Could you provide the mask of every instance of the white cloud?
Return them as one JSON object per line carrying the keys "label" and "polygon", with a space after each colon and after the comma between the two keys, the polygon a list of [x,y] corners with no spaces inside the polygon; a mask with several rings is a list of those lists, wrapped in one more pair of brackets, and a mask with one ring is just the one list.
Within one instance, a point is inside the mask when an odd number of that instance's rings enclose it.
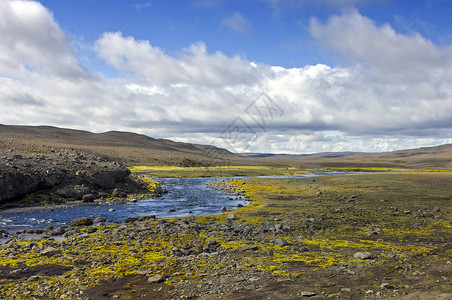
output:
{"label": "white cloud", "polygon": [[252,84],[256,82],[259,75],[256,69],[248,62],[237,56],[230,58],[219,52],[211,54],[207,53],[206,45],[201,42],[192,44],[177,57],[172,57],[166,54],[163,50],[153,46],[147,41],[136,40],[132,37],[125,37],[119,32],[113,33],[104,33],[102,37],[96,42],[96,48],[99,56],[118,69],[125,71],[132,71],[136,74],[143,76],[159,84],[165,85],[179,83],[220,86],[239,84]]}
{"label": "white cloud", "polygon": [[134,5],[134,8],[137,10],[141,10],[145,8],[150,7],[152,4],[149,2],[147,2],[142,4],[138,3]]}
{"label": "white cloud", "polygon": [[0,1],[0,45],[0,73],[16,76],[22,75],[30,70],[37,69],[43,72],[54,74],[66,78],[73,78],[82,77],[86,75],[74,55],[70,45],[70,41],[55,21],[52,14],[44,7],[40,3],[28,1]]}
{"label": "white cloud", "polygon": [[221,24],[223,26],[231,31],[236,34],[245,34],[250,32],[252,27],[251,22],[238,12],[234,12],[231,16],[223,19]]}
{"label": "white cloud", "polygon": [[397,33],[389,24],[384,24],[380,26],[368,18],[361,15],[355,10],[342,15],[331,17],[326,24],[322,24],[314,18],[311,20],[309,30],[312,35],[323,44],[333,50],[337,51],[354,60],[370,64],[375,67],[380,68],[386,71],[397,72],[418,72],[425,75],[427,71],[444,68],[444,63],[448,69],[452,66],[451,47],[442,49],[433,44],[432,42],[424,38],[417,33],[409,36]]}
{"label": "white cloud", "polygon": [[[153,136],[198,143],[214,143],[220,146],[226,146],[223,133],[231,122],[239,118],[252,127],[257,138],[232,150],[292,153],[324,151],[366,151],[389,150],[448,142],[452,132],[452,116],[451,49],[438,47],[418,34],[408,36],[397,33],[387,24],[380,26],[355,11],[332,17],[325,23],[312,19],[309,30],[324,45],[347,56],[351,62],[349,67],[333,67],[321,64],[289,69],[252,62],[238,56],[229,57],[220,52],[209,53],[204,42],[194,43],[177,55],[169,55],[148,41],[142,41],[117,33],[104,33],[95,44],[96,53],[109,64],[123,73],[123,78],[116,79],[94,75],[85,70],[75,56],[70,40],[47,9],[37,2],[0,2],[0,121],[6,124],[44,124],[85,129],[97,132],[109,130],[123,130],[140,132]],[[266,92],[283,111],[283,116],[267,120],[265,129],[259,128],[244,111],[261,92]]]}

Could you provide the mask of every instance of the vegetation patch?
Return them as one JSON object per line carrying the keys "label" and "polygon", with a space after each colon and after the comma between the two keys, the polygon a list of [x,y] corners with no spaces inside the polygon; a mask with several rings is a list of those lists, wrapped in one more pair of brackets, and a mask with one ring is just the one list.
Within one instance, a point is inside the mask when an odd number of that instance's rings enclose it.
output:
{"label": "vegetation patch", "polygon": [[[234,299],[237,295],[247,295],[251,298],[270,298],[276,286],[281,297],[295,298],[308,290],[325,298],[361,297],[366,294],[375,297],[399,297],[407,293],[452,293],[450,282],[452,271],[450,259],[452,252],[450,236],[451,226],[452,172],[401,172],[383,173],[373,172],[362,174],[299,178],[259,178],[235,179],[212,184],[217,188],[233,193],[244,195],[251,201],[251,205],[221,215],[161,220],[149,219],[124,224],[102,225],[87,227],[71,227],[62,239],[43,238],[37,241],[14,239],[0,247],[0,296],[7,299],[58,298],[89,299],[85,293],[108,286],[122,278],[132,278],[141,283],[149,280],[149,286],[133,288],[135,295],[144,295],[146,288],[157,298],[192,298],[212,296]],[[11,279],[11,274],[23,272],[26,268],[55,265],[66,268],[60,274]],[[153,180],[143,179],[151,185],[159,186]],[[162,285],[172,287],[165,290]]]}

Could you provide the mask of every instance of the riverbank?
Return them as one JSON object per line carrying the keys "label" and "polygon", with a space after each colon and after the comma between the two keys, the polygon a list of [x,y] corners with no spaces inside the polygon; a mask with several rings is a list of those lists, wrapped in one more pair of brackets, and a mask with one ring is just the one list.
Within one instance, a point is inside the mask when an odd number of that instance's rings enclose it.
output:
{"label": "riverbank", "polygon": [[251,205],[218,216],[137,220],[122,224],[87,226],[70,226],[64,239],[44,238],[38,241],[13,240],[0,248],[0,280],[2,296],[7,299],[46,299],[50,298],[71,299],[259,299],[297,299],[305,297],[321,299],[379,299],[383,298],[412,299],[450,299],[452,291],[450,280],[452,276],[452,246],[449,237],[452,229],[450,173],[419,173],[382,173],[347,175],[317,178],[265,179],[242,179],[223,182],[220,187],[246,196],[252,201]]}
{"label": "riverbank", "polygon": [[0,158],[0,209],[3,210],[11,208],[32,207],[50,205],[69,205],[81,202],[90,203],[138,198],[140,194],[151,195],[158,195],[158,183],[151,180],[133,175],[127,168],[117,161],[83,152],[65,149],[58,152],[50,150],[46,155],[14,151],[7,152]]}

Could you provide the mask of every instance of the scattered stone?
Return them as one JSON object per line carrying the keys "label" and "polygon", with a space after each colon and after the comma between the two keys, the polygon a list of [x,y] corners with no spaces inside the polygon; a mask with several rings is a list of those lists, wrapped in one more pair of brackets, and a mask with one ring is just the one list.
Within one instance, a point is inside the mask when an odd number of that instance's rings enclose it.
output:
{"label": "scattered stone", "polygon": [[142,216],[138,217],[138,221],[140,222],[149,220],[154,219],[156,219],[156,215],[145,215],[147,216]]}
{"label": "scattered stone", "polygon": [[236,220],[237,218],[238,217],[234,214],[232,213],[231,213],[227,214],[227,215],[225,219],[228,220]]}
{"label": "scattered stone", "polygon": [[93,201],[97,198],[92,194],[86,194],[82,197],[82,201],[85,202],[89,203],[90,202],[95,202]]}
{"label": "scattered stone", "polygon": [[94,223],[92,219],[87,217],[80,217],[82,218],[78,218],[71,221],[70,225],[73,226],[81,226],[85,225],[88,226],[93,224]]}
{"label": "scattered stone", "polygon": [[61,253],[61,250],[57,249],[53,247],[49,247],[45,248],[42,252],[41,250],[41,255],[44,256],[50,257]]}
{"label": "scattered stone", "polygon": [[274,243],[277,245],[282,247],[285,246],[289,245],[289,244],[285,239],[281,238],[276,238],[278,239],[275,239]]}
{"label": "scattered stone", "polygon": [[117,188],[115,188],[112,192],[111,196],[114,197],[120,197],[121,195],[121,193],[119,189]]}
{"label": "scattered stone", "polygon": [[300,292],[299,295],[299,296],[306,297],[311,297],[316,296],[316,293],[314,292],[306,291],[302,291],[304,292]]}
{"label": "scattered stone", "polygon": [[129,217],[125,219],[124,222],[126,223],[130,223],[134,222],[138,220],[138,217]]}
{"label": "scattered stone", "polygon": [[385,282],[386,283],[382,283],[380,286],[381,288],[390,289],[394,289],[394,286],[390,285],[389,283]]}
{"label": "scattered stone", "polygon": [[94,221],[94,223],[101,223],[106,222],[106,219],[102,217],[97,217]]}
{"label": "scattered stone", "polygon": [[155,275],[148,278],[148,280],[149,283],[160,283],[164,281],[164,280],[163,276],[159,275]]}
{"label": "scattered stone", "polygon": [[372,259],[373,257],[373,255],[371,253],[367,252],[357,252],[353,254],[353,257],[356,258],[364,260],[367,259]]}
{"label": "scattered stone", "polygon": [[226,212],[227,210],[228,209],[224,206],[222,207],[221,207],[220,211],[222,212]]}
{"label": "scattered stone", "polygon": [[87,177],[86,176],[86,173],[84,171],[80,170],[79,170],[76,172],[76,176],[83,178]]}
{"label": "scattered stone", "polygon": [[167,212],[176,212],[176,209],[167,209]]}
{"label": "scattered stone", "polygon": [[190,215],[186,217],[186,220],[191,222],[194,221],[195,221],[195,216],[194,215]]}

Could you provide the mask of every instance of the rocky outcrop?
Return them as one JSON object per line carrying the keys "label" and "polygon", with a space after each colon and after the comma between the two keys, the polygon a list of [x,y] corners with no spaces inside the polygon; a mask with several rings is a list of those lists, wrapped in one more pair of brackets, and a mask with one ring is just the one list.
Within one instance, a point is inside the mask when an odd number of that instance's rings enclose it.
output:
{"label": "rocky outcrop", "polygon": [[[0,154],[0,176],[0,204],[25,197],[38,192],[41,201],[52,202],[63,202],[67,200],[82,200],[86,202],[93,202],[100,193],[110,195],[117,187],[123,192],[121,196],[131,192],[137,193],[144,190],[142,185],[132,180],[129,170],[117,162],[109,161],[107,159],[88,154],[68,150],[63,152],[52,152],[45,154],[18,154],[14,152]],[[34,199],[30,199],[31,204]]]}

